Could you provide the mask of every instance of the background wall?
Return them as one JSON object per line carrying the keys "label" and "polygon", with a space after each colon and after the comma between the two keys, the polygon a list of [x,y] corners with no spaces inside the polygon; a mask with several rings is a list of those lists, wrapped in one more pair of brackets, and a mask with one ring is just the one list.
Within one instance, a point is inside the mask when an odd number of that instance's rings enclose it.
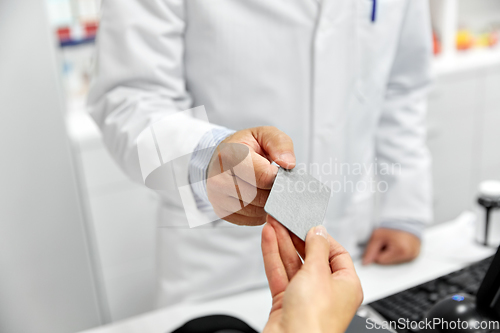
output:
{"label": "background wall", "polygon": [[93,327],[104,322],[106,305],[102,302],[97,263],[89,241],[91,234],[85,223],[81,194],[72,150],[63,119],[64,105],[59,80],[55,44],[47,19],[45,3],[38,0],[1,0],[0,5],[0,224],[0,333],[62,333],[73,332]]}

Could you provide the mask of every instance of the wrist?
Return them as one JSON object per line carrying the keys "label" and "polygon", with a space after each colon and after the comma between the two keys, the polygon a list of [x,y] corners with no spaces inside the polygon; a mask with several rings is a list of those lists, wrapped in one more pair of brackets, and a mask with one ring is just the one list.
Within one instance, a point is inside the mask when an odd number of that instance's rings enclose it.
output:
{"label": "wrist", "polygon": [[208,199],[206,185],[208,167],[212,157],[218,145],[229,136],[233,134],[234,131],[221,127],[206,132],[200,140],[191,157],[189,164],[189,180],[192,191],[199,209],[203,209],[207,207],[211,207]]}
{"label": "wrist", "polygon": [[341,333],[344,331],[336,327],[332,313],[325,312],[321,311],[312,311],[308,314],[303,314],[301,315],[303,319],[298,323],[293,324],[289,331],[299,333],[305,332],[318,333]]}
{"label": "wrist", "polygon": [[385,220],[380,223],[379,228],[383,228],[395,230],[402,231],[412,234],[420,240],[422,239],[423,232],[425,228],[425,224],[421,221],[408,219],[402,219],[400,220]]}

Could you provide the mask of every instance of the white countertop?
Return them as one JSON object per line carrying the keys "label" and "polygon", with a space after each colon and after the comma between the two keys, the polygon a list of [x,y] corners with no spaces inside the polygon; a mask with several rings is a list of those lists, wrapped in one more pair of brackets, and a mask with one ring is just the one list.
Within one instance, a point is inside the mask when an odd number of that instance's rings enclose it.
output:
{"label": "white countertop", "polygon": [[[473,241],[473,225],[474,215],[469,212],[465,212],[455,220],[429,228],[425,232],[421,255],[418,259],[410,263],[393,266],[382,266],[376,265],[362,266],[360,262],[355,262],[357,272],[361,280],[364,292],[364,304],[368,303],[456,270],[470,263],[494,254],[494,249],[482,247]],[[109,325],[86,331],[83,333],[163,333],[171,331],[189,320],[200,316],[212,314],[225,314],[232,315],[241,319],[260,331],[266,323],[271,305],[271,298],[268,289],[259,289],[208,302],[197,304],[187,304],[161,309]]]}

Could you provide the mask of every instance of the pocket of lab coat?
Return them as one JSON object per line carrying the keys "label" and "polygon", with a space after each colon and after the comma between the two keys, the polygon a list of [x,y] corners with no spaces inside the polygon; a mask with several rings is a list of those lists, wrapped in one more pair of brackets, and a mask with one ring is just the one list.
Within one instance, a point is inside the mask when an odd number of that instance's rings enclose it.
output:
{"label": "pocket of lab coat", "polygon": [[[406,1],[405,0],[357,0],[356,38],[357,40],[357,95],[362,101],[373,103],[375,98],[380,98],[383,94],[386,84],[397,49],[399,40],[400,31],[400,27],[404,18]],[[376,2],[376,7],[372,5]]]}

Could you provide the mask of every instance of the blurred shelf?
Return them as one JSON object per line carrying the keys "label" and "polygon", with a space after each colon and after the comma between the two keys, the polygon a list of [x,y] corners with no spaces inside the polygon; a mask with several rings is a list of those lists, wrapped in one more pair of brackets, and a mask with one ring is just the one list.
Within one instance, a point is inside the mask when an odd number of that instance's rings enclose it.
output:
{"label": "blurred shelf", "polygon": [[492,49],[473,49],[465,51],[459,51],[453,54],[437,56],[434,60],[433,69],[436,76],[444,75],[471,70],[475,70],[495,66],[500,66],[500,46]]}
{"label": "blurred shelf", "polygon": [[493,27],[500,23],[500,1],[494,0],[428,0],[430,5],[431,19],[433,29],[440,40],[442,54],[437,56],[434,62],[434,74],[438,76],[471,70],[477,70],[499,65],[500,63],[500,47],[472,49],[463,51],[457,51],[457,32],[460,30],[465,30],[476,36],[481,33],[491,32],[498,29]]}
{"label": "blurred shelf", "polygon": [[87,44],[91,44],[95,42],[95,37],[88,37],[90,38],[86,38],[77,40],[61,40],[59,43],[60,47],[65,48],[63,47],[79,46],[77,45]]}

